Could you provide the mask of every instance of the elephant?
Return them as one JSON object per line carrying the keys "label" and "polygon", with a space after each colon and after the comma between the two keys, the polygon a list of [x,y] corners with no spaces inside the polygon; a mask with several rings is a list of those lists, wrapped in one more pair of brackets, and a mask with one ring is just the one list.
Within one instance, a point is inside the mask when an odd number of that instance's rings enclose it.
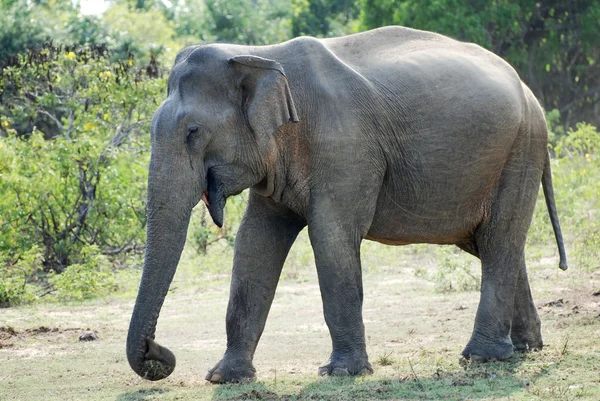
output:
{"label": "elephant", "polygon": [[203,200],[215,225],[222,226],[226,199],[249,188],[247,207],[235,240],[230,295],[226,316],[227,345],[223,358],[205,375],[212,383],[241,382],[256,378],[252,360],[267,319],[284,261],[299,232],[306,227],[313,248],[325,319],[333,343],[329,359],[317,370],[320,375],[359,375],[373,372],[367,353],[362,313],[363,295],[360,248],[363,239],[394,245],[424,243],[456,246],[482,260],[481,292],[472,334],[462,354],[467,360],[506,360],[516,351],[542,348],[541,325],[528,282],[524,247],[541,182],[559,251],[561,269],[568,267],[553,191],[546,121],[540,104],[508,63],[481,47],[430,32],[392,26],[336,38],[299,37],[276,45],[205,44],[186,47],[177,55],[168,79],[166,100],[159,106],[152,120],[147,206],[147,238],[143,271],[127,337],[127,354],[131,369],[147,380],[165,379],[175,368],[175,354],[155,341],[157,319],[180,258],[193,208]]}

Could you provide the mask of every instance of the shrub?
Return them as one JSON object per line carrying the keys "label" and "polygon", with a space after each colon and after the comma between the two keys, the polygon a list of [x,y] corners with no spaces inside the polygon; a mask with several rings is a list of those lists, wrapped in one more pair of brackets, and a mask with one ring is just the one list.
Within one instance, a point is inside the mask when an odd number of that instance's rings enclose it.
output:
{"label": "shrub", "polygon": [[570,157],[572,161],[576,155],[585,157],[588,162],[592,154],[597,154],[600,149],[600,134],[594,126],[581,122],[576,124],[576,129],[569,130],[568,134],[560,139],[554,148],[554,150],[558,158]]}
{"label": "shrub", "polygon": [[38,281],[41,264],[43,256],[41,250],[38,246],[34,246],[19,256],[16,260],[12,260],[5,254],[0,255],[0,307],[7,307],[29,302],[36,298],[37,287],[31,284]]}
{"label": "shrub", "polygon": [[102,254],[97,246],[93,245],[83,247],[79,254],[81,259],[76,263],[70,265],[60,274],[51,274],[48,281],[52,286],[54,290],[54,296],[59,300],[82,300],[98,296],[106,295],[113,291],[117,290],[116,278],[110,266],[108,259]]}
{"label": "shrub", "polygon": [[[164,96],[165,78],[157,78],[161,70],[154,60],[148,65],[137,65],[131,58],[114,63],[104,47],[63,48],[47,44],[43,49],[29,51],[20,55],[1,70],[0,79],[0,252],[2,256],[0,263],[0,303],[5,306],[30,301],[48,289],[35,292],[33,284],[46,277],[37,271],[60,273],[68,271],[64,279],[52,278],[61,299],[79,299],[114,287],[105,275],[112,274],[98,258],[100,254],[114,256],[142,248],[145,241],[145,204],[150,141],[149,124],[154,111]],[[32,254],[38,255],[36,270],[22,268],[22,263]]]}
{"label": "shrub", "polygon": [[72,261],[80,259],[79,254],[85,246],[97,245],[103,253],[112,254],[136,248],[145,241],[145,206],[147,171],[149,155],[149,123],[153,112],[164,95],[165,80],[148,77],[145,68],[135,66],[132,60],[113,64],[103,48],[81,48],[65,49],[48,46],[39,52],[32,51],[20,56],[15,65],[5,67],[0,78],[3,100],[0,106],[0,191],[3,195],[0,199],[0,251],[14,259],[35,245],[42,249],[45,271],[62,272]]}

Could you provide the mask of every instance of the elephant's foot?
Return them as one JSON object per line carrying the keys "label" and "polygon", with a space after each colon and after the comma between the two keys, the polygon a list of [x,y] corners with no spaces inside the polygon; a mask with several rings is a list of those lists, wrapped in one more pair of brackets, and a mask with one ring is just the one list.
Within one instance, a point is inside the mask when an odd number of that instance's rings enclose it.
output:
{"label": "elephant's foot", "polygon": [[542,350],[543,346],[543,342],[541,334],[539,330],[535,331],[531,331],[527,332],[518,330],[513,330],[511,334],[511,339],[515,350],[521,352]]}
{"label": "elephant's foot", "polygon": [[541,332],[541,323],[533,302],[531,301],[527,308],[522,308],[518,309],[512,325],[511,334],[511,339],[515,349],[520,352],[524,352],[534,350],[541,350],[543,347],[543,342]]}
{"label": "elephant's foot", "polygon": [[495,341],[486,339],[481,336],[474,335],[462,352],[462,356],[466,359],[475,362],[485,362],[500,361],[508,359],[514,354],[512,341],[508,338],[502,338]]}
{"label": "elephant's foot", "polygon": [[212,383],[237,383],[254,381],[256,377],[256,371],[251,361],[236,360],[225,357],[220,361],[211,369],[206,373],[205,380],[206,380]]}
{"label": "elephant's foot", "polygon": [[319,367],[318,372],[319,376],[359,376],[371,374],[374,372],[366,354],[362,356],[344,355],[340,356],[332,354],[332,355],[324,364]]}

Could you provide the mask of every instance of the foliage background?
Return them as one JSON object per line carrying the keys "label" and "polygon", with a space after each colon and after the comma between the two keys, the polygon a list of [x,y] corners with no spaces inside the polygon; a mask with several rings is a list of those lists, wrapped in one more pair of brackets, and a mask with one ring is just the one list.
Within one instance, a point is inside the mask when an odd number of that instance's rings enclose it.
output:
{"label": "foliage background", "polygon": [[[555,187],[563,229],[576,263],[586,270],[598,270],[597,249],[600,242],[598,215],[600,169],[598,155],[600,139],[595,127],[600,123],[600,48],[597,43],[600,17],[600,3],[594,0],[558,1],[510,0],[420,0],[117,0],[106,2],[107,10],[99,15],[83,15],[76,0],[0,0],[0,277],[0,305],[5,306],[47,298],[63,300],[81,299],[112,292],[122,287],[128,277],[138,275],[145,238],[145,198],[149,144],[149,122],[156,107],[164,98],[169,66],[180,48],[191,43],[230,42],[257,45],[279,42],[302,34],[320,37],[343,35],[390,24],[430,30],[482,45],[509,61],[532,89],[548,113]],[[227,259],[245,203],[244,194],[228,202],[226,226],[222,231],[213,226],[202,206],[196,208],[187,241],[194,255],[187,258],[215,270],[230,268]],[[416,274],[434,281],[440,291],[478,289],[477,267],[470,258],[447,248],[440,248],[441,265],[436,273],[417,269]],[[554,245],[545,205],[540,199],[530,234],[530,244],[534,252]],[[303,238],[292,254],[292,266],[310,263],[310,249]]]}

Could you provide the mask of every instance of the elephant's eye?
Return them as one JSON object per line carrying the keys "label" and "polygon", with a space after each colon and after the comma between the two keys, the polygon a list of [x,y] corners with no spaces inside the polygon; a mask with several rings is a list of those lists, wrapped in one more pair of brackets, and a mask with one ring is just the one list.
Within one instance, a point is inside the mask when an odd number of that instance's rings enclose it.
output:
{"label": "elephant's eye", "polygon": [[198,151],[201,147],[202,146],[201,141],[201,137],[202,136],[198,135],[199,131],[199,127],[190,127],[188,130],[188,135],[187,133],[186,141],[188,148],[191,151]]}
{"label": "elephant's eye", "polygon": [[187,135],[186,140],[188,143],[192,141],[198,132],[198,127],[190,127],[189,129],[188,127],[188,131]]}

